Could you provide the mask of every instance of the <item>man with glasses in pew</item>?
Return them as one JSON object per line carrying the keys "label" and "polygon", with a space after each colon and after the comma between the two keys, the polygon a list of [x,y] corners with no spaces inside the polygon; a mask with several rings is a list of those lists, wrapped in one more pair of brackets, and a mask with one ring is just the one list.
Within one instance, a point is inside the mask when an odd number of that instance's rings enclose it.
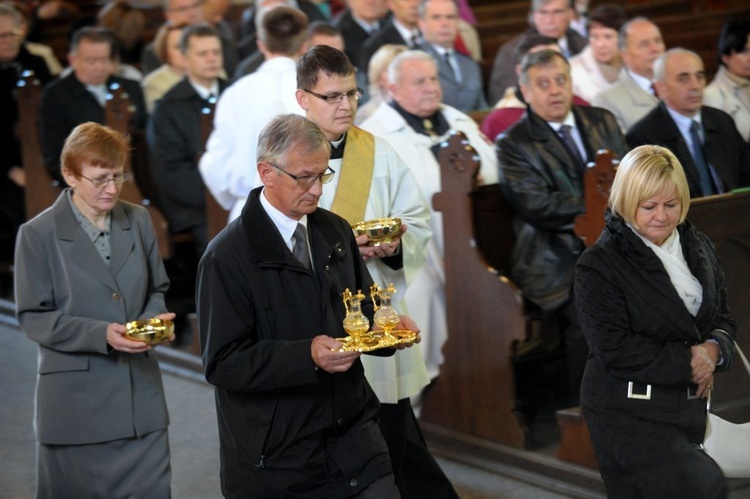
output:
{"label": "man with glasses in pew", "polygon": [[73,34],[68,59],[73,71],[67,76],[48,85],[43,92],[40,105],[40,132],[45,165],[51,176],[61,182],[60,155],[65,139],[77,125],[87,122],[105,123],[105,106],[112,86],[117,85],[124,90],[135,109],[129,126],[139,129],[144,129],[147,122],[147,113],[142,90],[138,82],[112,75],[115,65],[116,41],[112,32],[104,28],[94,27],[83,27]]}

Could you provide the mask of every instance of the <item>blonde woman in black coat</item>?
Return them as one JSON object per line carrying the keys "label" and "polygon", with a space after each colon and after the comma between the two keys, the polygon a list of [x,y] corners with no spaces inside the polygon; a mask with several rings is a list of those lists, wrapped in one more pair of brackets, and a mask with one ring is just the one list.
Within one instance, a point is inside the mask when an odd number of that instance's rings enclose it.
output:
{"label": "blonde woman in black coat", "polygon": [[732,357],[735,326],[728,307],[724,278],[713,244],[686,220],[690,198],[684,171],[674,154],[659,146],[646,145],[634,149],[623,158],[613,184],[605,228],[596,244],[585,251],[577,263],[575,279],[575,301],[581,328],[590,348],[581,390],[581,402],[609,498],[727,498],[727,483],[719,467],[700,447],[705,432],[706,398],[712,386],[714,372],[728,369]]}

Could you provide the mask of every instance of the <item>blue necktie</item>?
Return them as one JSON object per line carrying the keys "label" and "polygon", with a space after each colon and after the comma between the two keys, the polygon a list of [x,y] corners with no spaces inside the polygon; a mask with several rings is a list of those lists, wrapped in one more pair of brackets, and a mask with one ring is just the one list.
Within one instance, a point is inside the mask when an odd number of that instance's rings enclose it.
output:
{"label": "blue necktie", "polygon": [[693,120],[690,127],[690,133],[692,141],[692,153],[695,165],[698,172],[702,194],[704,196],[715,194],[708,165],[705,159],[702,148],[701,131],[701,126],[697,121]]}

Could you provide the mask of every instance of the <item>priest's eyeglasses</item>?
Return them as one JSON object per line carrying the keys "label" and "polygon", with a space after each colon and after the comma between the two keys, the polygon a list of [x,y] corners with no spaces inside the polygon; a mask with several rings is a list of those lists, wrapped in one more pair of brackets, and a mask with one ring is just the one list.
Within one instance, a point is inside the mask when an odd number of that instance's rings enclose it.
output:
{"label": "priest's eyeglasses", "polygon": [[317,175],[309,175],[299,176],[291,174],[275,164],[269,162],[268,164],[295,180],[299,186],[308,189],[312,187],[318,179],[322,184],[326,184],[330,182],[335,174],[335,170],[329,167],[327,169],[324,173]]}
{"label": "priest's eyeglasses", "polygon": [[358,88],[345,93],[337,93],[326,95],[315,92],[307,89],[303,89],[303,91],[312,95],[320,99],[325,101],[330,104],[339,104],[343,102],[344,98],[346,98],[350,101],[356,101],[360,100],[363,95],[363,89]]}
{"label": "priest's eyeglasses", "polygon": [[125,172],[121,174],[116,174],[111,177],[100,177],[92,179],[87,177],[83,175],[79,175],[83,178],[89,181],[95,188],[99,189],[103,188],[111,182],[117,187],[121,186],[124,182],[128,180],[131,174]]}

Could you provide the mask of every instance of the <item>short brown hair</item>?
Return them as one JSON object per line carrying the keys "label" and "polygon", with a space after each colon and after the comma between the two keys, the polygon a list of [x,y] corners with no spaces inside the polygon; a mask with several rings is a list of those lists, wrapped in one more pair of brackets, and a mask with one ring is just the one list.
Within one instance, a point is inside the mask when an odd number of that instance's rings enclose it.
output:
{"label": "short brown hair", "polygon": [[307,37],[308,19],[303,12],[295,8],[282,5],[274,7],[263,14],[261,28],[258,33],[258,38],[272,54],[296,55],[301,49]]}
{"label": "short brown hair", "polygon": [[130,149],[130,141],[127,136],[109,127],[93,122],[87,122],[75,127],[65,141],[60,158],[61,170],[69,170],[76,178],[80,178],[83,165],[95,166],[113,170],[124,167],[129,159]]}

